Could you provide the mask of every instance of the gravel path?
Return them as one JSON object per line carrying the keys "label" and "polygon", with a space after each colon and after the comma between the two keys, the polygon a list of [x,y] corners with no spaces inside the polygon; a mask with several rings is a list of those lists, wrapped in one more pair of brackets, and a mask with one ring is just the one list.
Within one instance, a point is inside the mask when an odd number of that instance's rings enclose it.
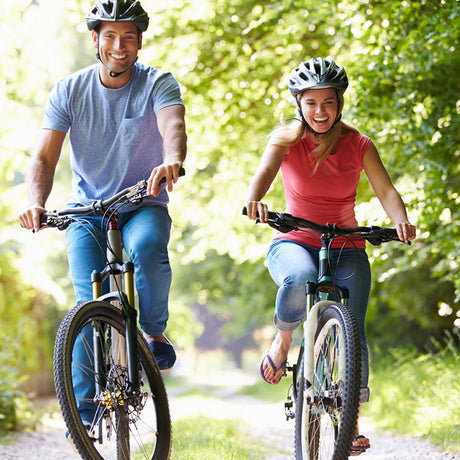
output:
{"label": "gravel path", "polygon": [[[245,424],[251,427],[251,435],[263,441],[269,446],[273,446],[272,454],[264,460],[292,460],[294,454],[292,447],[294,421],[285,421],[283,404],[268,404],[255,398],[236,394],[237,387],[227,383],[235,380],[241,382],[241,379],[230,379],[221,376],[221,386],[214,380],[212,384],[212,398],[190,396],[179,397],[184,390],[176,387],[168,389],[173,422],[183,417],[202,414],[212,418],[242,418]],[[17,434],[15,443],[10,445],[0,445],[0,459],[5,460],[33,460],[37,459],[62,460],[79,459],[78,455],[73,454],[63,435],[65,426],[60,414],[47,414],[38,429],[34,432]],[[367,419],[361,421],[362,432],[370,436],[372,448],[360,457],[365,460],[460,460],[460,454],[443,452],[426,441],[403,436],[378,433]],[[209,384],[209,378],[202,385]]]}

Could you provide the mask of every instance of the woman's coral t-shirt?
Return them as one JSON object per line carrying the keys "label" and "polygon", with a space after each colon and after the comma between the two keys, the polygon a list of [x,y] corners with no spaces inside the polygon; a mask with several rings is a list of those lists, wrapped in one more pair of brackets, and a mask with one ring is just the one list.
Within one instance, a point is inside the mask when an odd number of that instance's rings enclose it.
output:
{"label": "woman's coral t-shirt", "polygon": [[[341,227],[352,227],[357,226],[355,214],[355,198],[360,175],[363,169],[363,159],[371,142],[368,137],[357,132],[352,132],[340,139],[336,154],[327,156],[314,174],[315,160],[311,153],[317,147],[307,136],[290,149],[281,166],[281,171],[285,194],[288,213],[323,225],[327,223],[336,224]],[[319,248],[321,246],[319,237],[303,232],[293,231],[285,234],[278,232],[274,237],[288,239]],[[365,248],[365,240],[359,239],[352,242],[346,242],[345,247],[352,247]],[[335,240],[332,247],[337,248],[343,247],[345,239],[341,237]]]}

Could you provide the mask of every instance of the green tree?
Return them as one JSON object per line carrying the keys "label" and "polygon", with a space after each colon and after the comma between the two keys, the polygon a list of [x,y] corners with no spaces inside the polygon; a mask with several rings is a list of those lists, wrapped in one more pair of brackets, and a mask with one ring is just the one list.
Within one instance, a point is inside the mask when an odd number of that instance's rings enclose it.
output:
{"label": "green tree", "polygon": [[[410,216],[419,228],[419,238],[410,249],[388,245],[380,251],[371,250],[376,284],[374,309],[383,301],[378,295],[390,292],[379,287],[379,283],[408,283],[414,279],[424,279],[432,290],[429,295],[420,295],[407,301],[408,316],[421,317],[420,322],[439,335],[445,327],[454,328],[455,313],[459,307],[459,185],[458,113],[459,107],[458,2],[430,1],[402,2],[333,1],[321,2],[271,1],[267,2],[209,1],[208,8],[199,9],[190,3],[182,3],[160,15],[152,43],[162,37],[168,44],[155,58],[174,68],[185,90],[190,135],[189,178],[184,191],[195,198],[186,209],[181,208],[176,237],[183,240],[182,259],[196,261],[204,260],[208,246],[212,246],[221,254],[229,254],[236,264],[263,256],[270,232],[246,223],[239,215],[248,180],[255,170],[269,132],[280,118],[294,116],[293,101],[286,89],[288,72],[298,62],[312,56],[332,56],[347,68],[352,82],[347,95],[345,117],[374,139],[397,186],[408,205]],[[373,195],[366,181],[362,180],[358,213],[363,222],[387,223],[374,199],[370,208],[365,202]],[[283,209],[279,180],[267,197],[273,208]],[[446,319],[438,316],[438,306],[448,302],[451,313]],[[249,293],[247,303],[257,308]],[[379,261],[388,257],[392,265]],[[456,288],[457,295],[448,287],[445,283]]]}
{"label": "green tree", "polygon": [[[186,164],[187,174],[172,196],[171,211],[174,221],[171,249],[175,278],[172,297],[182,310],[177,330],[190,318],[187,307],[203,300],[203,293],[209,292],[204,305],[228,319],[225,335],[243,334],[263,323],[271,317],[275,288],[262,263],[272,231],[248,222],[240,213],[249,177],[255,172],[267,135],[280,120],[296,115],[294,102],[287,90],[287,78],[291,67],[311,56],[331,56],[346,67],[351,79],[344,116],[374,140],[419,229],[419,238],[411,248],[388,244],[381,250],[371,248],[375,285],[370,317],[380,319],[386,309],[391,309],[385,318],[400,318],[401,303],[396,301],[403,286],[424,280],[424,288],[405,296],[405,322],[417,317],[419,330],[438,335],[443,328],[452,328],[459,306],[459,146],[459,101],[459,1],[417,1],[409,2],[333,0],[322,2],[287,0],[209,0],[201,2],[173,0],[166,5],[150,0],[142,0],[151,17],[151,28],[145,33],[141,61],[172,72],[181,83],[187,110],[189,154]],[[16,211],[25,203],[24,175],[35,141],[46,96],[58,78],[96,60],[83,19],[89,7],[87,1],[21,0],[5,11],[0,20],[5,43],[1,50],[0,85],[1,124],[0,131],[0,208],[3,217],[0,230],[2,252],[25,254],[24,235],[17,231]],[[362,222],[385,223],[365,179],[360,186],[358,212]],[[65,145],[49,207],[62,207],[69,188],[68,146]],[[39,235],[29,247],[49,247],[52,258],[59,257],[60,277],[67,280],[62,246]],[[278,179],[267,198],[273,209],[284,209],[281,185]],[[49,278],[57,280],[59,276],[47,267]],[[190,334],[190,340],[200,332],[196,329]],[[438,316],[439,306],[447,316]],[[377,326],[374,332],[384,334]]]}

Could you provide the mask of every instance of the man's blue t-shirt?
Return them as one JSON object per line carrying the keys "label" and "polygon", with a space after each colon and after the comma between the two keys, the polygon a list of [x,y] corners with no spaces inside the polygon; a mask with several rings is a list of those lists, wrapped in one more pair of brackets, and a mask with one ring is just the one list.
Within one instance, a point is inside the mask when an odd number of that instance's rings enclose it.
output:
{"label": "man's blue t-shirt", "polygon": [[[66,133],[70,129],[72,181],[72,191],[67,205],[89,205],[93,200],[105,199],[140,180],[148,178],[153,168],[163,163],[163,141],[158,129],[156,115],[159,110],[167,106],[178,104],[183,105],[178,83],[170,73],[135,63],[130,80],[125,86],[119,89],[112,89],[104,87],[99,79],[98,64],[85,68],[58,82],[51,93],[45,107],[45,113],[42,128],[55,130]],[[143,204],[156,204],[166,206],[169,201],[164,185],[159,197],[147,197]]]}

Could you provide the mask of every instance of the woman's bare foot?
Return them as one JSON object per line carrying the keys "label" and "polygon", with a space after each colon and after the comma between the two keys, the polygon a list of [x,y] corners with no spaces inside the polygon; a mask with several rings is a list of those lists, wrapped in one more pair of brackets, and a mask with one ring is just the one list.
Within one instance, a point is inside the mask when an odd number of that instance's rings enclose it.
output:
{"label": "woman's bare foot", "polygon": [[278,331],[278,332],[273,341],[269,351],[263,361],[260,370],[264,379],[270,383],[277,384],[284,372],[285,368],[285,364],[292,339],[292,332]]}

